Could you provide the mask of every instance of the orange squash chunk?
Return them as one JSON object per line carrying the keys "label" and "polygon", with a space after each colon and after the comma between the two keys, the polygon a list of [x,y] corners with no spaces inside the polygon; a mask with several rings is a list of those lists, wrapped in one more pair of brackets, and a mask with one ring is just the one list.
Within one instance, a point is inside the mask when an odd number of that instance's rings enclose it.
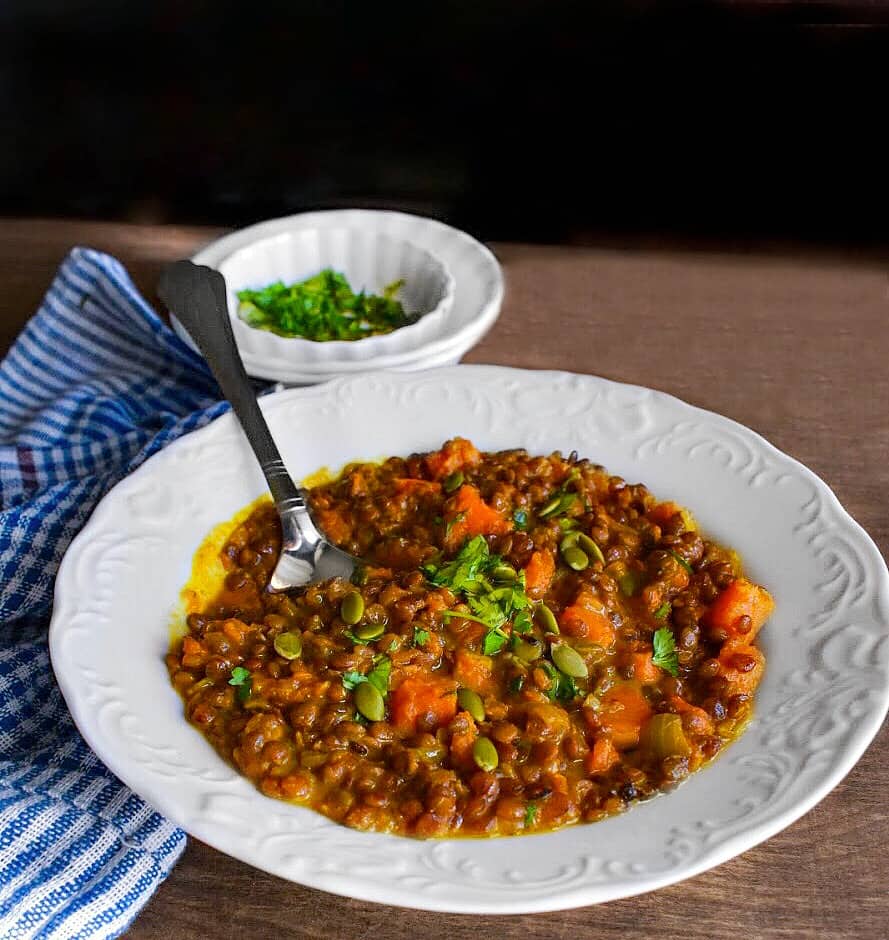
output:
{"label": "orange squash chunk", "polygon": [[426,455],[425,464],[428,471],[435,480],[439,480],[460,469],[478,464],[481,459],[481,454],[470,441],[458,437],[445,443],[440,450]]}
{"label": "orange squash chunk", "polygon": [[766,589],[740,577],[727,586],[718,596],[705,616],[705,624],[711,628],[723,630],[729,638],[742,638],[749,643],[753,639],[771,614],[774,608],[774,600]]}
{"label": "orange squash chunk", "polygon": [[533,598],[541,598],[548,588],[553,578],[555,571],[555,561],[552,553],[545,551],[534,551],[524,569],[526,580],[526,593]]}
{"label": "orange squash chunk", "polygon": [[606,648],[610,648],[615,642],[615,631],[602,603],[594,594],[582,590],[577,596],[573,604],[564,609],[558,618],[561,631],[570,636],[586,638]]}
{"label": "orange squash chunk", "polygon": [[633,667],[633,674],[635,679],[644,685],[656,683],[663,677],[663,673],[659,667],[653,663],[653,652],[637,652],[630,655],[629,659]]}
{"label": "orange squash chunk", "polygon": [[408,733],[416,733],[418,720],[422,718],[426,726],[438,727],[447,724],[455,717],[457,710],[456,685],[452,680],[431,676],[406,678],[391,695],[391,714],[393,723],[402,731]]}
{"label": "orange squash chunk", "polygon": [[637,683],[627,682],[613,687],[603,694],[601,701],[601,709],[597,715],[600,724],[604,730],[610,734],[612,742],[617,749],[621,750],[638,746],[642,728],[652,715],[652,709]]}
{"label": "orange squash chunk", "polygon": [[611,740],[607,737],[601,737],[596,739],[592,750],[588,752],[584,759],[584,766],[587,774],[592,775],[606,773],[619,759],[619,753]]}
{"label": "orange squash chunk", "polygon": [[719,675],[727,681],[729,695],[752,694],[760,683],[765,667],[765,657],[758,648],[740,639],[729,639],[723,645],[718,658],[720,669]]}
{"label": "orange squash chunk", "polygon": [[497,511],[484,502],[478,489],[473,486],[464,484],[458,491],[445,517],[450,525],[446,541],[448,547],[452,549],[462,544],[466,538],[478,535],[501,534],[514,528],[512,521],[506,519]]}
{"label": "orange squash chunk", "polygon": [[492,680],[493,661],[491,657],[479,654],[461,648],[456,653],[453,674],[460,686],[470,689],[480,694],[489,691]]}

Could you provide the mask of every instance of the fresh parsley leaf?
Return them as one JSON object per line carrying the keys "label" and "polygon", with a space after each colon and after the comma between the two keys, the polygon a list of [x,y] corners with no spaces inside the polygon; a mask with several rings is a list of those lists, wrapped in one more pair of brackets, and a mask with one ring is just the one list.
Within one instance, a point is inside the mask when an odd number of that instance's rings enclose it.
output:
{"label": "fresh parsley leaf", "polygon": [[389,679],[391,671],[391,660],[387,656],[380,654],[374,658],[374,666],[366,676],[366,680],[376,688],[384,696],[388,693]]}
{"label": "fresh parsley leaf", "polygon": [[560,672],[556,690],[556,699],[560,701],[571,701],[580,694],[574,679]]}
{"label": "fresh parsley leaf", "polygon": [[251,672],[247,669],[241,666],[237,666],[232,669],[231,677],[228,681],[228,684],[234,686],[240,686],[246,683],[251,677]]}
{"label": "fresh parsley leaf", "polygon": [[669,601],[665,601],[655,610],[653,615],[656,619],[663,620],[669,616],[672,606]]}
{"label": "fresh parsley leaf", "polygon": [[414,627],[413,644],[419,647],[425,646],[429,639],[429,631]]}
{"label": "fresh parsley leaf", "polygon": [[525,635],[532,632],[532,622],[530,614],[525,609],[515,615],[513,622],[513,633],[516,635]]}
{"label": "fresh parsley leaf", "polygon": [[535,824],[538,813],[538,807],[535,802],[530,802],[525,806],[524,823],[525,827],[530,827]]}
{"label": "fresh parsley leaf", "polygon": [[484,620],[470,613],[463,611],[452,610],[450,611],[443,611],[441,614],[442,617],[447,619],[454,618],[459,618],[468,620],[479,623],[488,627],[488,623]]}
{"label": "fresh parsley leaf", "polygon": [[507,636],[499,630],[495,629],[488,632],[484,638],[482,652],[486,655],[494,655],[500,651],[508,640]]}
{"label": "fresh parsley leaf", "polygon": [[346,277],[329,268],[303,281],[287,285],[279,280],[258,290],[245,289],[238,292],[240,318],[251,326],[286,336],[302,336],[316,341],[335,340],[358,340],[370,335],[390,332],[415,320],[392,295],[398,290],[399,282],[395,282],[383,291],[382,296],[354,292]]}
{"label": "fresh parsley leaf", "polygon": [[507,615],[492,594],[483,594],[481,595],[471,595],[467,597],[468,606],[476,616],[492,630],[496,630],[503,626],[507,619]]}
{"label": "fresh parsley leaf", "polygon": [[656,630],[653,636],[653,663],[675,677],[678,675],[678,659],[674,637],[670,629],[664,626]]}
{"label": "fresh parsley leaf", "polygon": [[427,564],[421,569],[431,583],[437,586],[445,586],[455,591],[463,591],[468,583],[475,581],[483,566],[497,556],[491,556],[485,539],[479,535],[467,541],[453,560],[443,565]]}
{"label": "fresh parsley leaf", "polygon": [[520,531],[528,531],[528,513],[524,510],[515,510],[513,514],[513,518],[516,529]]}
{"label": "fresh parsley leaf", "polygon": [[241,666],[237,666],[232,669],[231,677],[228,681],[228,684],[237,687],[237,696],[240,702],[245,702],[250,696],[252,692],[252,679],[250,671]]}
{"label": "fresh parsley leaf", "polygon": [[353,690],[361,683],[368,681],[367,677],[359,672],[350,670],[343,673],[342,680],[343,687],[348,690]]}
{"label": "fresh parsley leaf", "polygon": [[387,693],[391,668],[391,660],[383,654],[378,654],[373,660],[374,666],[366,675],[356,671],[350,670],[343,673],[342,678],[343,687],[348,690],[353,690],[359,685],[365,682],[372,684],[384,697]]}
{"label": "fresh parsley leaf", "polygon": [[540,664],[550,681],[550,688],[545,692],[552,701],[570,701],[578,695],[579,691],[573,678],[562,672],[551,663],[545,661]]}
{"label": "fresh parsley leaf", "polygon": [[501,564],[500,558],[490,553],[487,543],[481,535],[466,541],[454,560],[443,565],[427,564],[422,570],[431,583],[449,588],[464,595],[469,612],[445,611],[442,616],[446,618],[460,617],[478,622],[487,628],[482,646],[484,655],[493,655],[501,650],[509,637],[505,627],[512,619],[516,633],[529,632],[531,628],[530,617],[527,612],[530,602],[525,592],[525,575],[522,571],[514,582],[494,587],[485,575]]}

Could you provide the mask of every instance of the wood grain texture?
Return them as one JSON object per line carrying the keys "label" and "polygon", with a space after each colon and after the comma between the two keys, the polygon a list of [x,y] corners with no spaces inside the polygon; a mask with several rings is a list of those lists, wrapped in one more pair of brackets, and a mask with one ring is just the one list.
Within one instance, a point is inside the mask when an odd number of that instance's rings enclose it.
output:
{"label": "wood grain texture", "polygon": [[[827,254],[748,254],[495,245],[506,274],[507,295],[502,318],[465,361],[572,370],[655,387],[747,424],[821,475],[887,556],[889,544],[889,285],[884,264]],[[132,938],[308,938],[476,940],[480,934],[502,938],[689,938],[884,938],[889,932],[889,735],[885,726],[857,766],[830,796],[790,828],[746,854],[690,881],[641,897],[557,914],[484,918],[400,910],[327,895],[263,874],[192,839],[181,861],[129,931]],[[185,255],[217,234],[211,230],[64,222],[0,222],[0,343],[8,344],[34,309],[64,253],[73,244],[86,244],[115,253],[149,297],[162,262]]]}

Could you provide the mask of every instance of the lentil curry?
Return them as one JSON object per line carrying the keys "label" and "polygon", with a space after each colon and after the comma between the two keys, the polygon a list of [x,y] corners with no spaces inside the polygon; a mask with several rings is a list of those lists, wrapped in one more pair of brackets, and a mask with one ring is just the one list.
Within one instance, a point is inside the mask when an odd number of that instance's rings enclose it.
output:
{"label": "lentil curry", "polygon": [[217,750],[269,796],[303,803],[350,827],[419,836],[520,834],[603,818],[678,782],[713,757],[745,726],[765,661],[753,640],[774,606],[769,593],[742,576],[737,555],[700,535],[688,511],[671,502],[659,502],[641,485],[630,485],[576,454],[533,457],[521,450],[482,454],[467,440],[454,439],[435,452],[347,467],[336,481],[310,489],[313,515],[332,542],[368,562],[350,582],[336,578],[285,596],[265,590],[280,549],[280,527],[272,504],[260,504],[233,532],[219,555],[227,574],[216,599],[188,617],[188,634],[172,645],[167,661],[173,684],[184,697],[186,714]]}

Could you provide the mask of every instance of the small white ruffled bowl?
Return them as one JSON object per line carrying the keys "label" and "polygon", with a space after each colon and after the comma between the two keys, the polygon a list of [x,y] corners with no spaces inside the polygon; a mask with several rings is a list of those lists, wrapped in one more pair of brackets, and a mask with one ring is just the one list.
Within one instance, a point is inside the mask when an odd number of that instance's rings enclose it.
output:
{"label": "small white ruffled bowl", "polygon": [[[222,236],[194,253],[191,261],[222,271],[230,283],[229,306],[235,337],[248,375],[291,385],[315,384],[338,376],[364,371],[414,371],[456,363],[492,328],[500,313],[504,292],[503,272],[492,252],[470,235],[434,219],[386,210],[343,209],[304,213],[267,220]],[[236,290],[261,287],[276,280],[293,281],[311,276],[332,264],[333,245],[346,238],[345,231],[358,233],[351,237],[368,246],[396,243],[412,245],[411,258],[430,257],[444,268],[449,282],[444,290],[444,303],[414,324],[385,335],[351,342],[318,342],[282,337],[247,326],[237,315]],[[404,302],[408,287],[418,289],[406,262],[390,272],[381,272],[379,283],[365,283],[365,273],[353,271],[350,265],[338,265],[356,289],[380,290],[393,280],[406,276],[408,283],[399,298]],[[170,324],[181,339],[196,348],[186,330],[171,312]],[[295,249],[309,244],[331,246],[329,251],[303,254]],[[337,248],[339,259],[346,249]]]}
{"label": "small white ruffled bowl", "polygon": [[[229,308],[238,348],[250,357],[289,357],[294,362],[311,362],[316,368],[337,363],[369,362],[377,357],[395,355],[421,346],[440,332],[441,322],[454,304],[455,281],[445,265],[432,253],[411,242],[362,228],[314,228],[281,233],[252,243],[225,257],[218,266],[227,283]],[[239,318],[237,293],[244,289],[258,289],[278,281],[288,284],[305,280],[328,268],[344,275],[355,292],[381,294],[386,286],[403,279],[404,283],[397,296],[406,313],[419,317],[416,321],[386,334],[372,335],[355,341],[340,340],[318,341],[297,337],[286,337],[251,326]]]}

